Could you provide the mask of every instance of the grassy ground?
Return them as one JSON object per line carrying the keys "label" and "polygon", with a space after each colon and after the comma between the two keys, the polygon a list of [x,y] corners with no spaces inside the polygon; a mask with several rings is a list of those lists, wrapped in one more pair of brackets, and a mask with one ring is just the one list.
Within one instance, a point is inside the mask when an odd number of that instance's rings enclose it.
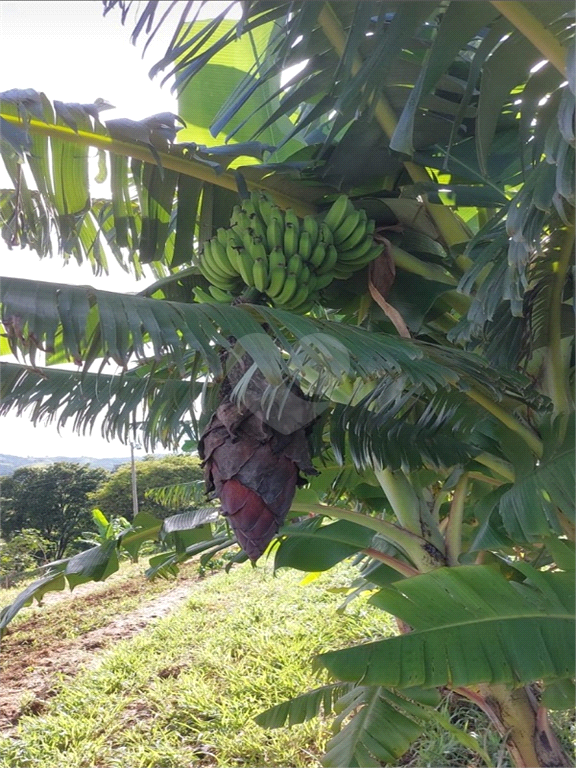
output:
{"label": "grassy ground", "polygon": [[302,574],[283,572],[274,578],[268,569],[241,567],[229,574],[219,573],[193,585],[186,605],[139,635],[103,654],[103,662],[97,669],[83,671],[72,681],[68,680],[41,715],[22,717],[16,736],[0,739],[0,765],[4,768],[88,768],[93,766],[143,768],[184,768],[188,766],[316,766],[328,734],[327,724],[317,721],[290,729],[264,731],[253,722],[253,717],[267,707],[318,684],[307,663],[313,654],[392,631],[384,615],[359,600],[352,604],[345,616],[335,613],[342,597],[326,591],[326,587],[348,583],[343,571],[325,576],[306,586],[297,586]]}
{"label": "grassy ground", "polygon": [[[112,617],[132,611],[145,601],[173,589],[175,583],[161,579],[150,581],[145,579],[144,572],[147,566],[145,562],[134,564],[124,561],[118,571],[103,582],[81,585],[71,592],[67,589],[60,592],[49,592],[44,596],[41,607],[36,603],[22,610],[9,625],[10,639],[17,639],[20,625],[24,625],[27,633],[33,625],[35,632],[29,643],[34,647],[46,646],[53,637],[71,639],[78,637],[87,632],[106,625]],[[28,585],[24,584],[0,591],[0,610],[7,605]],[[196,576],[197,564],[187,563],[181,569],[181,576]],[[66,602],[66,611],[61,610],[61,602]]]}
{"label": "grassy ground", "polygon": [[[7,643],[28,643],[31,650],[58,648],[64,635],[68,655],[86,634],[146,603],[164,599],[184,584],[189,591],[186,601],[168,617],[157,621],[129,639],[117,639],[95,658],[101,662],[60,680],[41,708],[23,716],[15,733],[0,739],[0,768],[223,768],[268,766],[272,768],[316,768],[330,733],[328,723],[318,719],[291,729],[263,730],[254,723],[254,716],[268,707],[320,684],[311,673],[309,661],[314,654],[394,632],[392,621],[360,599],[352,603],[344,616],[336,612],[343,596],[332,590],[348,585],[352,571],[344,565],[306,585],[300,585],[302,574],[284,570],[274,577],[267,566],[253,570],[247,565],[198,580],[191,564],[178,582],[144,582],[137,566],[126,566],[106,583],[81,587],[71,598],[63,593],[48,598],[46,607],[23,612],[19,625],[8,635]],[[439,728],[432,725],[425,735],[399,763],[408,768],[443,766],[473,768],[483,765],[481,759]],[[454,724],[474,732],[499,768],[511,765],[507,753],[481,712],[454,697],[443,703],[443,712]],[[567,747],[573,737],[574,721],[561,714],[553,718]]]}

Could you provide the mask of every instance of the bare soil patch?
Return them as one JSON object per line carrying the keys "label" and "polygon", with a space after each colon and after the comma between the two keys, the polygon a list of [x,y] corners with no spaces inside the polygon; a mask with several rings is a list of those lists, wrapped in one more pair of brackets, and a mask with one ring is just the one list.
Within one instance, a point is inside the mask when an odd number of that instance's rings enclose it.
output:
{"label": "bare soil patch", "polygon": [[61,675],[72,677],[78,673],[81,667],[94,667],[100,663],[102,651],[113,644],[134,636],[154,620],[164,617],[185,601],[198,577],[191,574],[182,576],[172,585],[166,584],[166,591],[157,596],[144,596],[142,605],[136,609],[116,616],[111,612],[110,619],[105,625],[85,632],[76,637],[59,639],[55,633],[49,634],[45,631],[53,614],[66,610],[66,604],[82,598],[82,606],[88,611],[89,607],[104,600],[108,603],[125,599],[127,595],[142,592],[145,585],[143,578],[124,579],[111,583],[81,585],[72,592],[48,593],[43,600],[46,609],[21,622],[3,638],[0,653],[0,731],[7,734],[14,728],[23,714],[39,714],[44,710],[47,700],[57,692],[57,680]]}

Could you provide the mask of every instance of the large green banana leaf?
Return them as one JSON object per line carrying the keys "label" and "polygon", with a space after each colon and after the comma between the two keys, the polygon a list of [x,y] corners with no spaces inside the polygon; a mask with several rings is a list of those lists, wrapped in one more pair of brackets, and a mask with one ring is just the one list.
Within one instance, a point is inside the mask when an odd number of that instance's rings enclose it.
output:
{"label": "large green banana leaf", "polygon": [[[453,390],[466,399],[470,391],[480,389],[499,399],[504,393],[541,408],[545,401],[530,391],[529,379],[490,368],[473,355],[457,350],[442,352],[434,345],[400,339],[381,333],[374,333],[339,322],[299,316],[261,306],[238,307],[165,301],[61,284],[42,283],[14,278],[5,278],[0,286],[3,321],[13,352],[27,354],[34,363],[37,350],[55,353],[58,362],[71,361],[93,363],[97,358],[111,359],[123,368],[136,363],[147,366],[152,363],[175,366],[174,371],[168,378],[188,378],[200,362],[216,377],[221,371],[221,363],[215,343],[225,348],[229,346],[228,337],[236,337],[271,384],[280,382],[283,376],[294,375],[280,351],[281,346],[292,357],[297,370],[304,371],[309,367],[323,376],[325,389],[338,385],[342,374],[341,364],[335,367],[334,351],[347,353],[345,363],[353,377],[380,377],[380,383],[367,401],[368,411],[383,419],[384,413],[401,418],[405,413],[397,408],[400,401],[409,406],[409,399],[432,398],[427,408],[414,410],[415,429],[430,430],[431,439],[442,422],[454,416],[459,418],[457,402],[452,409],[446,407],[446,392]],[[359,408],[340,415],[340,431],[350,422],[359,426],[365,409]],[[4,408],[16,407],[18,401],[7,392]],[[154,373],[150,368],[143,367],[139,376]],[[279,345],[273,343],[264,326],[268,327]],[[90,397],[79,411],[90,410]],[[133,391],[146,395],[142,384]],[[131,405],[124,410],[128,422]],[[383,372],[390,374],[394,379],[382,377]],[[394,392],[388,388],[393,380]]]}
{"label": "large green banana leaf", "polygon": [[[414,688],[401,694],[378,686],[369,686],[334,683],[318,688],[277,705],[257,716],[256,722],[265,727],[274,728],[301,723],[319,715],[337,714],[332,727],[336,733],[327,745],[327,751],[322,761],[323,765],[336,767],[390,765],[397,765],[397,761],[425,731],[428,724],[436,722],[468,748],[480,754],[489,764],[489,759],[475,737],[453,726],[448,719],[435,709],[439,699],[437,692]],[[354,711],[355,715],[350,721],[347,716]]]}
{"label": "large green banana leaf", "polygon": [[[219,226],[228,226],[232,207],[238,200],[238,181],[228,165],[242,156],[245,162],[259,162],[273,147],[258,142],[238,143],[224,147],[202,145],[195,135],[207,130],[202,113],[191,116],[186,143],[179,147],[174,141],[182,123],[172,114],[160,114],[140,121],[112,120],[103,125],[98,115],[109,106],[104,101],[93,104],[51,103],[45,96],[30,89],[0,93],[1,156],[15,189],[0,191],[2,234],[9,247],[30,246],[42,257],[56,250],[66,256],[89,260],[97,271],[107,268],[106,245],[123,266],[131,265],[138,275],[142,263],[152,262],[158,275],[166,274],[159,262],[174,267],[192,261],[201,227],[204,240]],[[315,209],[305,202],[320,198],[326,191],[320,187],[308,191],[286,175],[273,194],[281,205],[305,212]],[[252,169],[247,184],[265,187],[269,168]],[[99,152],[99,171],[91,166],[88,149],[95,146]],[[109,178],[111,198],[103,196],[101,184]]]}
{"label": "large green banana leaf", "polygon": [[[249,142],[258,127],[258,117],[248,118],[253,111],[261,110],[261,115],[267,117],[272,114],[276,105],[273,95],[280,85],[280,71],[278,67],[274,78],[267,79],[261,88],[255,87],[259,84],[254,74],[273,34],[277,31],[274,22],[269,22],[238,38],[233,37],[233,41],[212,56],[185,88],[180,91],[178,101],[180,115],[188,125],[179,134],[179,142],[191,141],[203,145],[224,144],[227,140],[226,132],[210,129],[219,110],[230,94],[235,92],[241,82],[252,81],[246,84],[251,93],[239,111],[229,123],[228,128],[235,131],[230,140],[231,149],[237,143]],[[293,127],[288,115],[284,115],[259,134],[259,141],[273,149],[280,144]],[[212,21],[198,21],[181,30],[182,46],[186,47],[186,40],[207,33]],[[294,140],[283,149],[282,156],[273,155],[275,160],[283,159],[299,149],[303,144]],[[236,21],[222,20],[219,26],[225,34],[235,33]],[[201,56],[209,46],[205,44],[198,47],[197,55]],[[235,160],[232,165],[247,164],[245,158],[243,162]]]}
{"label": "large green banana leaf", "polygon": [[[245,6],[234,32],[224,13],[190,39],[177,35],[154,72],[164,69],[175,75],[178,87],[199,78],[248,29],[251,35],[273,23],[278,25],[256,67],[228,97],[212,129],[236,131],[238,116],[257,92],[276,80],[279,67],[302,65],[299,71],[279,89],[280,104],[271,116],[262,108],[249,120],[260,123],[255,135],[287,116],[295,123],[291,134],[319,147],[310,157],[318,162],[308,173],[343,189],[385,190],[400,182],[405,194],[427,194],[430,201],[488,209],[475,217],[477,226],[489,220],[465,250],[472,263],[460,282],[463,290],[478,288],[466,320],[459,321],[450,338],[483,344],[487,328],[493,350],[516,348],[518,359],[529,354],[521,340],[526,337],[527,290],[543,241],[573,220],[574,188],[573,96],[565,82],[574,36],[569,2],[532,2],[520,9],[538,33],[528,38],[489,1],[447,3],[333,2],[300,4],[295,13],[293,4],[255,2]],[[144,19],[155,29],[157,8],[148,2],[138,10],[135,37],[145,34]],[[125,13],[133,4],[124,0],[104,0],[107,13],[118,7]],[[408,155],[421,169],[402,174],[402,165]],[[510,327],[517,332],[511,344],[501,344]],[[503,208],[499,219],[493,218],[494,208]],[[170,13],[157,24],[170,23]],[[444,226],[443,238],[451,239]]]}
{"label": "large green banana leaf", "polygon": [[465,686],[481,683],[503,683],[516,686],[538,680],[552,681],[574,675],[574,574],[569,572],[539,572],[527,567],[522,569],[527,577],[526,582],[509,581],[496,569],[490,566],[463,566],[441,569],[399,582],[382,590],[371,599],[374,604],[400,618],[414,629],[409,634],[320,655],[318,661],[338,679],[401,688],[415,686],[432,687],[444,685]]}

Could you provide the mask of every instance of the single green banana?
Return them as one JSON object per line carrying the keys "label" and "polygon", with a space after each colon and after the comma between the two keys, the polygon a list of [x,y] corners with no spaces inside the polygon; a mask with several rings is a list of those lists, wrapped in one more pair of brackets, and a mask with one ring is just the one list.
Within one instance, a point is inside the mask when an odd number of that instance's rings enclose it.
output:
{"label": "single green banana", "polygon": [[216,286],[210,285],[208,289],[213,298],[219,303],[225,303],[229,304],[235,298],[231,293],[222,290]]}
{"label": "single green banana", "polygon": [[283,247],[283,242],[284,230],[278,219],[274,217],[269,220],[266,231],[266,239],[268,247],[271,250],[277,247]]}
{"label": "single green banana", "polygon": [[316,218],[309,214],[304,217],[302,226],[303,230],[308,232],[310,236],[311,248],[315,246],[319,236],[319,224]]}
{"label": "single green banana", "polygon": [[249,242],[248,250],[253,260],[260,259],[267,261],[268,256],[266,248],[261,237],[253,236]]}
{"label": "single green banana", "polygon": [[303,265],[301,256],[297,252],[288,259],[287,266],[287,271],[288,275],[292,275],[297,276],[300,274]]}
{"label": "single green banana", "polygon": [[329,228],[333,232],[343,223],[347,215],[349,199],[347,195],[340,195],[334,202],[324,217],[324,222]]}
{"label": "single green banana", "polygon": [[284,305],[288,301],[294,297],[298,288],[297,278],[295,274],[288,274],[285,280],[283,288],[279,295],[274,300],[275,305]]}
{"label": "single green banana", "polygon": [[242,201],[241,207],[244,212],[251,218],[254,216],[259,216],[258,210],[254,202],[251,198],[247,198]]}
{"label": "single green banana", "polygon": [[322,264],[326,256],[327,247],[324,243],[319,242],[315,247],[311,255],[309,260],[309,264],[314,268],[319,268]]}
{"label": "single green banana", "polygon": [[266,224],[268,219],[265,212],[269,206],[274,204],[273,199],[265,192],[253,190],[250,195],[250,199],[255,209],[258,213],[264,224]]}
{"label": "single green banana", "polygon": [[325,222],[320,222],[319,227],[319,242],[323,244],[328,245],[333,244],[333,234],[331,229],[327,226]]}
{"label": "single green banana", "polygon": [[264,222],[268,225],[272,218],[279,218],[283,221],[283,215],[281,210],[269,197],[264,197],[259,200],[259,208],[260,214]]}
{"label": "single green banana", "polygon": [[337,247],[351,235],[360,221],[360,210],[356,210],[347,216],[339,227],[333,231],[334,239],[334,243]]}
{"label": "single green banana", "polygon": [[240,205],[236,205],[233,207],[232,214],[230,220],[230,227],[236,226],[240,218],[240,217],[244,215]]}
{"label": "single green banana", "polygon": [[350,235],[345,240],[338,244],[338,250],[341,252],[354,248],[366,238],[367,222],[360,220]]}
{"label": "single green banana", "polygon": [[228,241],[229,231],[231,231],[225,228],[221,227],[216,230],[216,236],[219,242],[225,247],[226,247]]}
{"label": "single green banana", "polygon": [[206,292],[200,287],[196,285],[193,289],[194,296],[197,303],[216,303],[214,297]]}
{"label": "single green banana", "polygon": [[353,261],[340,261],[337,265],[343,269],[352,269],[356,271],[376,258],[381,254],[383,249],[381,245],[376,245],[368,251],[365,255]]}
{"label": "single green banana", "polygon": [[310,233],[305,229],[300,232],[298,248],[298,252],[304,261],[308,260],[311,255],[312,251],[312,242]]}
{"label": "single green banana", "polygon": [[253,235],[253,230],[249,227],[242,229],[239,233],[242,241],[243,247],[250,251],[252,245]]}
{"label": "single green banana", "polygon": [[245,232],[247,232],[251,227],[251,221],[248,215],[244,211],[240,211],[240,212],[231,228],[239,235],[239,237],[243,238]]}
{"label": "single green banana", "polygon": [[283,248],[287,259],[297,253],[299,242],[299,234],[298,230],[291,221],[285,221],[285,225],[283,243]]}
{"label": "single green banana", "polygon": [[296,309],[305,302],[306,302],[309,296],[309,288],[307,283],[305,284],[300,284],[297,289],[293,296],[290,300],[284,302],[285,309]]}
{"label": "single green banana", "polygon": [[315,290],[320,291],[327,287],[331,283],[334,278],[333,272],[332,271],[325,274],[316,276],[316,281]]}
{"label": "single green banana", "polygon": [[237,267],[243,281],[247,285],[251,286],[252,284],[253,277],[252,273],[253,265],[252,259],[246,249],[242,246],[236,248]]}
{"label": "single green banana", "polygon": [[350,276],[356,270],[350,269],[350,270],[342,268],[338,266],[334,268],[332,273],[333,279],[342,280],[347,280]]}
{"label": "single green banana", "polygon": [[268,269],[268,264],[267,259],[259,258],[255,258],[253,265],[253,284],[256,289],[262,293],[265,292],[269,282]]}
{"label": "single green banana", "polygon": [[229,278],[224,278],[220,275],[213,272],[204,260],[201,260],[200,267],[201,272],[208,281],[217,287],[225,291],[230,291],[236,289],[236,280]]}
{"label": "single green banana", "polygon": [[230,260],[227,253],[227,249],[217,238],[213,238],[210,242],[211,256],[212,254],[213,259],[220,270],[225,274],[235,278],[238,277],[238,271],[234,264]]}
{"label": "single green banana", "polygon": [[341,262],[355,261],[355,260],[363,257],[373,247],[374,243],[372,237],[366,237],[363,241],[353,248],[343,251],[338,248],[338,261]]}
{"label": "single green banana", "polygon": [[227,234],[227,244],[230,244],[234,246],[239,246],[243,245],[242,240],[239,234],[232,228],[229,228],[226,230]]}
{"label": "single green banana", "polygon": [[287,209],[284,214],[285,223],[291,223],[295,228],[298,235],[300,231],[300,220],[292,209]]}
{"label": "single green banana", "polygon": [[233,267],[236,269],[237,273],[241,275],[239,263],[240,263],[239,251],[244,248],[241,242],[238,241],[237,243],[229,240],[228,244],[226,248],[228,258]]}
{"label": "single green banana", "polygon": [[296,312],[299,314],[305,314],[311,310],[314,306],[317,300],[315,297],[309,296],[302,304],[294,308],[292,311]]}
{"label": "single green banana", "polygon": [[270,270],[270,275],[269,284],[266,290],[268,296],[273,299],[279,295],[282,292],[287,275],[285,267],[277,267]]}
{"label": "single green banana", "polygon": [[326,255],[324,260],[320,266],[316,270],[316,275],[322,275],[328,273],[333,269],[337,262],[339,254],[335,246],[330,244],[326,249]]}
{"label": "single green banana", "polygon": [[263,222],[260,217],[256,214],[249,214],[250,222],[250,227],[253,232],[255,237],[259,237],[264,240],[266,240],[266,234],[267,226]]}
{"label": "single green banana", "polygon": [[248,251],[244,249],[245,250],[240,252],[241,266],[241,273],[244,281],[249,287],[254,287],[253,272],[253,265],[254,261]]}
{"label": "single green banana", "polygon": [[269,266],[271,271],[274,269],[279,268],[286,269],[286,260],[284,252],[281,246],[277,246],[272,249],[268,257],[269,261]]}
{"label": "single green banana", "polygon": [[304,264],[299,274],[298,273],[298,278],[299,284],[305,283],[308,284],[311,274],[310,268],[305,264]]}
{"label": "single green banana", "polygon": [[201,257],[201,264],[207,267],[209,271],[222,279],[233,279],[237,276],[234,272],[230,273],[221,268],[217,258],[214,254],[213,245],[213,241],[205,241],[203,245],[203,251]]}

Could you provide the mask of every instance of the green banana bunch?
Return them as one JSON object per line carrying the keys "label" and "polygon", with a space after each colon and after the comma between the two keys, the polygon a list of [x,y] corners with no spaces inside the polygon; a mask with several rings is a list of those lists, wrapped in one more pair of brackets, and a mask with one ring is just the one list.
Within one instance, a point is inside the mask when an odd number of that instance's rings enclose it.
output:
{"label": "green banana bunch", "polygon": [[375,225],[362,209],[356,209],[346,195],[340,195],[322,218],[309,215],[300,220],[293,210],[282,211],[267,194],[254,191],[241,204],[234,207],[229,228],[219,228],[214,237],[205,243],[200,259],[200,271],[211,282],[210,295],[199,289],[197,301],[229,302],[247,286],[255,288],[276,306],[303,313],[308,311],[319,298],[320,293],[335,278],[344,279],[376,257],[381,249],[375,245],[372,236]]}
{"label": "green banana bunch", "polygon": [[332,237],[333,246],[336,251],[336,259],[333,251],[326,267],[319,266],[316,271],[321,275],[333,273],[335,278],[344,279],[366,265],[381,253],[382,248],[375,243],[372,236],[375,229],[375,222],[369,219],[364,209],[355,209],[351,202],[346,195],[341,195],[334,202],[325,215],[323,224],[329,229]]}
{"label": "green banana bunch", "polygon": [[[226,251],[216,238],[205,242],[200,258],[200,269],[202,273],[211,284],[224,291],[234,291],[238,286],[238,274],[230,262],[227,256]],[[226,254],[226,261],[220,259],[222,253]]]}

